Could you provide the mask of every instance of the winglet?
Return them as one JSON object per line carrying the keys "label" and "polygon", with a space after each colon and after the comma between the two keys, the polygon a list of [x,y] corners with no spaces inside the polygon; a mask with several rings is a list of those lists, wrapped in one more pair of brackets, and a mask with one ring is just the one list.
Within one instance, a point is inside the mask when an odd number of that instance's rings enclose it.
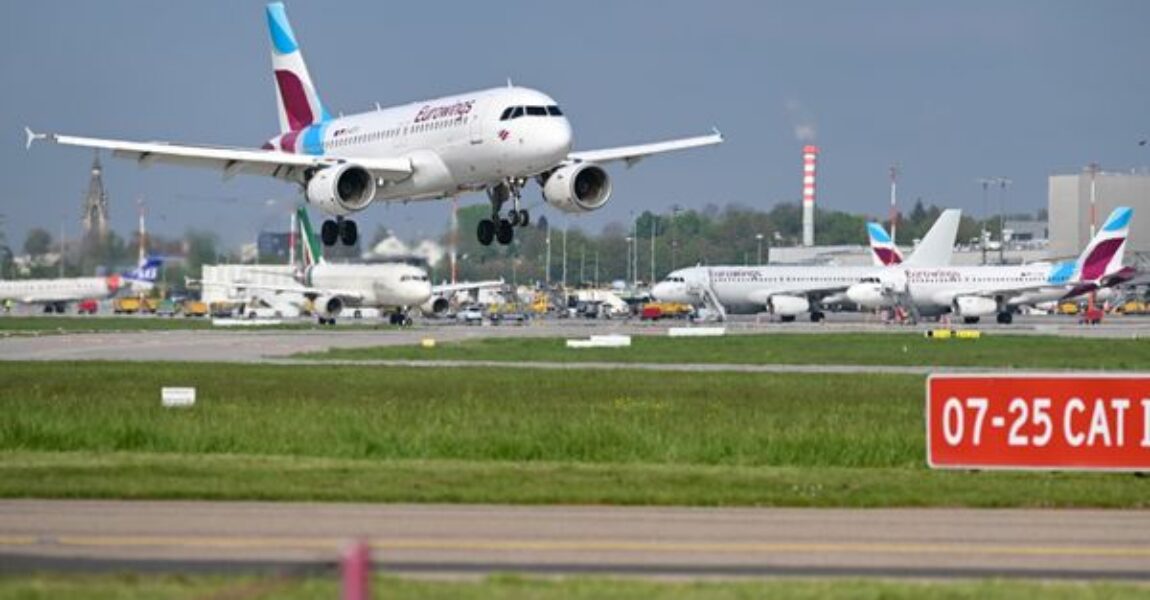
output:
{"label": "winglet", "polygon": [[717,127],[713,126],[712,129],[713,133],[721,140],[725,139],[724,138],[723,134],[721,132]]}
{"label": "winglet", "polygon": [[47,134],[42,134],[36,133],[29,128],[30,127],[25,126],[24,128],[26,136],[26,149],[30,149],[30,148],[34,141],[48,138]]}

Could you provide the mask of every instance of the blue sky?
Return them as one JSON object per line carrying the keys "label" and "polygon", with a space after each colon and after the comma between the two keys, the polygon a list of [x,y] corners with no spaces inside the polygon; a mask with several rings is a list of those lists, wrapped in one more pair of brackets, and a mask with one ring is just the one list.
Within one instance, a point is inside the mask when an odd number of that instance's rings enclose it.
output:
{"label": "blue sky", "polygon": [[[344,113],[503,84],[507,78],[556,96],[573,122],[579,150],[705,133],[717,125],[728,139],[721,147],[649,159],[631,169],[613,168],[614,197],[603,210],[568,221],[591,230],[641,211],[735,203],[765,208],[800,197],[800,129],[812,129],[821,148],[819,203],[824,207],[885,216],[890,164],[901,165],[900,198],[907,210],[915,199],[981,213],[980,176],[1006,176],[1014,180],[1005,197],[1010,208],[1030,211],[1046,205],[1046,176],[1097,161],[1109,169],[1126,169],[1150,164],[1150,147],[1136,144],[1150,134],[1149,3],[1140,1],[802,2],[444,2],[288,2],[287,9],[311,71],[330,110]],[[0,119],[6,180],[0,206],[9,239],[19,245],[32,225],[76,235],[91,153],[80,149],[39,145],[25,152],[23,128],[106,137],[257,146],[278,131],[269,49],[261,1],[159,2],[137,1],[5,3],[0,24],[0,68],[5,82]],[[245,176],[224,183],[215,172],[157,166],[146,169],[104,156],[114,229],[126,235],[134,225],[136,199],[147,201],[152,230],[175,235],[189,228],[216,230],[229,245],[253,239],[257,230],[283,224],[299,193],[291,185]],[[406,240],[439,233],[447,225],[448,203],[375,206],[360,216],[361,228],[390,227]],[[533,212],[563,222],[559,213],[536,205]],[[526,192],[531,206],[541,202],[537,186]],[[475,194],[465,204],[485,201]]]}

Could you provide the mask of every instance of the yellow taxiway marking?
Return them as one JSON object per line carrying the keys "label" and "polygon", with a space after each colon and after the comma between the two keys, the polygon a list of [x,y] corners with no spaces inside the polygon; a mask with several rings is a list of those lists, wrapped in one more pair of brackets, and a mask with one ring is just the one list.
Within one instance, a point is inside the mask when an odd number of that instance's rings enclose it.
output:
{"label": "yellow taxiway marking", "polygon": [[[1041,546],[1000,544],[838,543],[788,543],[657,541],[641,542],[618,540],[496,540],[474,539],[406,539],[376,538],[368,540],[373,549],[380,551],[411,550],[515,552],[619,552],[759,554],[774,553],[921,554],[943,554],[1037,556],[1150,557],[1150,546]],[[84,547],[122,547],[319,549],[328,550],[341,548],[354,538],[293,537],[156,536],[51,535],[0,536],[0,546],[54,545]]]}

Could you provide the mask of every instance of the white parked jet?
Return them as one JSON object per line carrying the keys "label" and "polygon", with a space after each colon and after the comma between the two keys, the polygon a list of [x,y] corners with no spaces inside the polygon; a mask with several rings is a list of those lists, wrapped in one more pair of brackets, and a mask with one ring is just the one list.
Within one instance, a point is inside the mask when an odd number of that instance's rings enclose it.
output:
{"label": "white parked jet", "polygon": [[145,260],[130,272],[97,277],[15,280],[0,281],[0,301],[13,301],[25,304],[44,304],[44,312],[64,313],[68,303],[90,298],[107,298],[113,296],[122,288],[142,290],[149,289],[155,283],[162,259],[154,257]]}
{"label": "white parked jet", "polygon": [[[135,159],[140,165],[163,163],[219,169],[226,179],[241,173],[274,177],[299,184],[307,201],[335,218],[322,223],[323,244],[354,244],[358,236],[356,224],[347,216],[367,208],[374,201],[438,200],[484,189],[492,205],[492,218],[479,221],[478,238],[486,246],[496,239],[503,245],[512,242],[514,226],[525,226],[531,217],[520,206],[521,191],[532,178],[539,182],[545,202],[566,213],[581,213],[599,209],[610,199],[611,181],[602,164],[619,160],[631,165],[646,156],[721,143],[720,133],[670,141],[591,151],[572,152],[572,128],[555,100],[539,91],[511,86],[467,93],[334,118],[320,100],[281,2],[267,5],[281,134],[255,149],[149,142],[138,142],[36,133],[26,128],[28,147],[39,138],[67,145],[111,149],[115,156]],[[512,206],[505,219],[500,213],[508,200]]]}
{"label": "white parked jet", "polygon": [[864,308],[903,306],[921,315],[955,314],[968,323],[976,323],[982,316],[997,315],[997,322],[1005,324],[1012,322],[1012,312],[1021,306],[1072,297],[1122,281],[1129,277],[1129,270],[1122,265],[1132,208],[1121,207],[1114,210],[1077,260],[1009,266],[984,266],[933,268],[907,263],[870,276],[847,290],[847,297]]}
{"label": "white parked jet", "polygon": [[[705,304],[710,308],[736,314],[754,314],[765,310],[777,315],[784,321],[792,321],[800,314],[809,312],[811,320],[817,322],[825,317],[819,305],[845,298],[844,294],[851,286],[868,277],[874,277],[889,266],[794,266],[767,265],[754,267],[736,266],[693,267],[674,271],[652,289],[652,296],[659,301]],[[949,264],[962,211],[951,209],[943,212],[911,256],[902,264],[915,265],[944,265]]]}
{"label": "white parked jet", "polygon": [[303,264],[294,277],[299,285],[279,285],[259,283],[246,284],[238,283],[233,286],[237,289],[292,294],[310,299],[320,324],[333,324],[346,306],[357,306],[396,309],[392,319],[393,323],[409,322],[406,313],[410,308],[428,304],[432,296],[432,288],[425,270],[415,266],[399,263],[361,264],[332,264],[324,260],[321,247],[316,240],[305,208],[299,207],[297,214],[302,232]]}

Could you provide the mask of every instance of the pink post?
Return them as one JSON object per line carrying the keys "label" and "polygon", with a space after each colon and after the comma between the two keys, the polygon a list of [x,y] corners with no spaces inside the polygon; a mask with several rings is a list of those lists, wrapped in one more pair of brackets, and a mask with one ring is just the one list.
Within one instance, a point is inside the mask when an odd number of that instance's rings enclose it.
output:
{"label": "pink post", "polygon": [[356,541],[345,552],[342,559],[342,575],[343,591],[342,596],[343,600],[368,600],[371,596],[370,589],[371,563],[370,547],[366,542]]}

